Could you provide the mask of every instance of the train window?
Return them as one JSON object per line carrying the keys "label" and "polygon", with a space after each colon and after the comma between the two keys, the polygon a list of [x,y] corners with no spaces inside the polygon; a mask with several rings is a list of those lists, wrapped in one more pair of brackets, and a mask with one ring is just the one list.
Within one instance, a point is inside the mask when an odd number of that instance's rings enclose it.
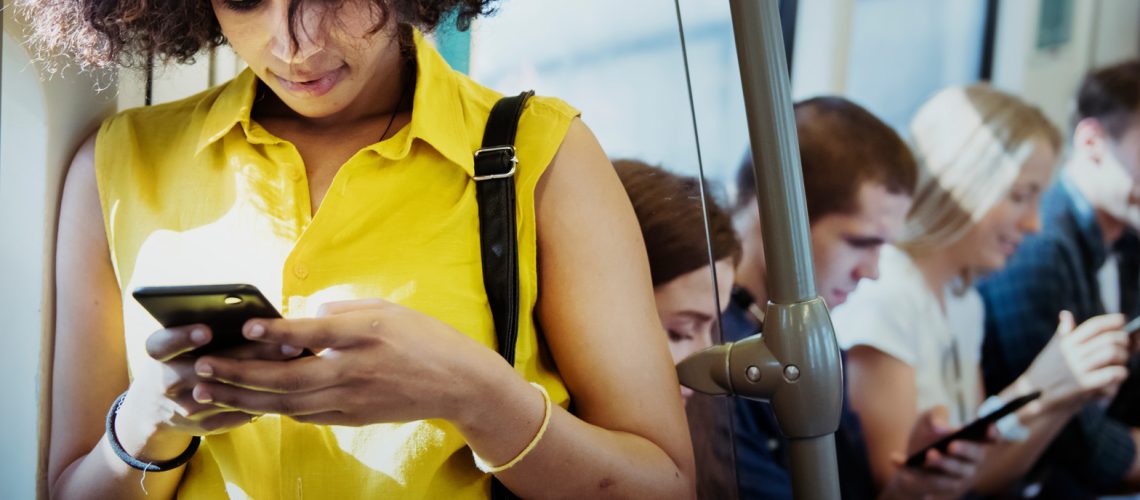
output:
{"label": "train window", "polygon": [[905,129],[911,117],[920,104],[938,90],[949,85],[972,83],[978,79],[983,50],[983,32],[986,8],[986,0],[972,0],[949,2],[938,0],[860,0],[854,1],[846,87],[846,95],[874,112],[886,122],[901,131]]}

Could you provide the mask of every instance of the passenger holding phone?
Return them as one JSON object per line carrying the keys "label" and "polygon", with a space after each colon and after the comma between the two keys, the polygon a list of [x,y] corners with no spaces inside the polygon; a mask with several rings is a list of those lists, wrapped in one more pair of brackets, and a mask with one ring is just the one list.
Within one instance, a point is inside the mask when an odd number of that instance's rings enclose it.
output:
{"label": "passenger holding phone", "polygon": [[[493,4],[477,0],[417,1],[189,0],[157,3],[86,0],[74,2],[20,2],[40,46],[48,54],[64,51],[103,66],[150,56],[183,60],[220,43],[229,43],[249,68],[229,83],[177,102],[126,111],[108,120],[77,152],[64,187],[57,248],[57,312],[48,485],[52,497],[73,498],[487,498],[493,475],[518,496],[691,498],[694,466],[677,380],[654,305],[650,275],[634,212],[609,161],[575,109],[554,98],[532,97],[517,120],[515,181],[519,271],[518,340],[514,367],[496,352],[494,324],[484,289],[473,157],[499,95],[451,69],[420,33],[455,11],[462,27]],[[163,329],[128,295],[137,286],[187,285],[246,282],[259,288],[287,319],[253,319],[239,333],[251,342],[200,358],[193,351],[221,333],[193,324]]]}
{"label": "passenger holding phone", "polygon": [[1062,314],[1052,340],[1027,370],[992,401],[984,401],[979,362],[983,328],[982,302],[971,283],[978,275],[1000,269],[1025,235],[1039,230],[1037,203],[1053,172],[1060,146],[1059,133],[1035,107],[984,85],[945,89],[923,105],[912,122],[911,134],[919,164],[919,184],[899,243],[882,250],[879,281],[864,280],[845,304],[834,311],[833,320],[841,346],[848,349],[848,371],[852,404],[862,420],[874,475],[882,482],[900,466],[897,455],[908,450],[907,432],[919,413],[937,405],[948,408],[950,425],[957,427],[976,419],[981,406],[989,407],[1040,390],[1043,396],[997,425],[1003,437],[992,449],[971,488],[980,493],[997,493],[1017,482],[1066,422],[1086,401],[1114,390],[1126,375],[1127,342],[1121,316],[1102,316],[1076,326],[1070,314]]}
{"label": "passenger holding phone", "polygon": [[[1078,321],[1108,312],[1119,312],[1130,318],[1140,315],[1140,194],[1140,60],[1134,59],[1091,71],[1082,82],[1076,95],[1070,153],[1062,170],[1043,197],[1041,215],[1045,227],[1041,233],[1027,237],[1004,269],[979,282],[979,290],[987,308],[986,337],[983,346],[983,371],[987,387],[1002,387],[1018,376],[1047,343],[1057,311],[1070,310]],[[1111,405],[1087,404],[1037,465],[1042,494],[1059,498],[1083,498],[1122,492],[1140,492],[1140,376],[1140,357],[1133,356],[1129,364],[1130,376]]]}

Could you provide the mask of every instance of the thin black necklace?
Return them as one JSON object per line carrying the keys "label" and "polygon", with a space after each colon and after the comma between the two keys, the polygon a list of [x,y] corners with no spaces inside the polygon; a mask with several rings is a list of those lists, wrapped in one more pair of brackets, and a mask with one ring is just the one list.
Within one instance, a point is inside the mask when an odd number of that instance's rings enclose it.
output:
{"label": "thin black necklace", "polygon": [[[380,136],[378,142],[382,142],[390,131],[396,117],[400,111],[403,104],[407,88],[411,83],[411,78],[406,75],[401,83],[400,94],[396,106],[383,132]],[[406,62],[403,69],[407,72],[412,69],[412,64]]]}

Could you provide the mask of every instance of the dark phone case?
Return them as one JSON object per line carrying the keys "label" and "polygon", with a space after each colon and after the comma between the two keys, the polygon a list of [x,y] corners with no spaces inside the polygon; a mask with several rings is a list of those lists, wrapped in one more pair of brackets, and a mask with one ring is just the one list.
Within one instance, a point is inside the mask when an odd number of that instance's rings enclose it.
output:
{"label": "dark phone case", "polygon": [[924,465],[926,455],[930,449],[936,449],[944,454],[952,441],[961,440],[980,442],[985,441],[988,433],[989,426],[1007,415],[1012,413],[1040,396],[1042,392],[1036,391],[1012,400],[999,409],[986,415],[972,422],[954,433],[939,440],[909,457],[905,465],[909,467],[920,467]]}
{"label": "dark phone case", "polygon": [[241,335],[241,328],[247,320],[255,318],[281,318],[280,314],[255,286],[244,284],[143,287],[133,291],[134,298],[166,328],[202,323],[211,327],[213,337],[210,343],[196,350],[194,353],[203,354],[239,345],[249,341]]}

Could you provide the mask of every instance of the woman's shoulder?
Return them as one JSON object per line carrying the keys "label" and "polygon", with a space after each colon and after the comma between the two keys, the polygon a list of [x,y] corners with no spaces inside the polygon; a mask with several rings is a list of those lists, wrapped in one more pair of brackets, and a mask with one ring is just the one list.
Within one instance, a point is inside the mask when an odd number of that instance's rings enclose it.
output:
{"label": "woman's shoulder", "polygon": [[[197,158],[204,137],[211,135],[205,132],[211,116],[220,121],[220,114],[212,112],[219,106],[227,105],[218,99],[235,83],[231,81],[188,97],[161,104],[132,108],[121,111],[104,120],[96,134],[94,153],[94,164],[102,189],[131,189],[155,180],[149,173],[177,171],[180,166],[193,164],[189,159]],[[242,110],[234,108],[229,114],[234,116]]]}
{"label": "woman's shoulder", "polygon": [[[456,86],[463,106],[473,118],[480,118],[484,119],[489,115],[492,108],[505,94],[480,84],[466,75],[456,72]],[[522,119],[532,118],[536,117],[541,119],[569,121],[580,114],[578,110],[560,98],[551,96],[541,95],[537,93],[529,99],[523,113]]]}
{"label": "woman's shoulder", "polygon": [[862,345],[875,348],[907,363],[912,363],[915,358],[918,331],[924,318],[925,310],[922,304],[924,289],[919,275],[917,283],[909,266],[910,262],[905,253],[893,247],[884,247],[880,259],[880,276],[877,280],[863,279],[846,302],[835,309],[832,316],[834,328],[841,347],[849,349]]}
{"label": "woman's shoulder", "polygon": [[197,139],[202,124],[220,95],[232,84],[233,80],[187,97],[173,101],[159,104],[135,107],[120,111],[105,119],[99,131],[100,140],[112,140],[117,141],[129,139],[144,142],[151,140],[167,143],[178,135],[184,135]]}
{"label": "woman's shoulder", "polygon": [[575,108],[558,97],[535,95],[530,101],[529,111],[534,114],[540,116],[548,116],[556,119],[569,120],[579,116],[580,112]]}
{"label": "woman's shoulder", "polygon": [[142,122],[150,122],[173,119],[180,117],[186,118],[195,113],[208,112],[219,96],[235,83],[236,78],[183,98],[158,104],[139,106],[122,110],[112,116],[107,120],[124,120],[137,123]]}
{"label": "woman's shoulder", "polygon": [[922,299],[928,294],[922,276],[906,253],[892,246],[887,245],[882,248],[879,261],[879,277],[875,279],[863,279],[851,294],[847,302],[841,309],[847,311],[862,310],[891,311],[897,313],[903,313],[919,306]]}
{"label": "woman's shoulder", "polygon": [[[520,159],[521,179],[525,185],[534,184],[543,173],[563,144],[574,120],[581,112],[558,97],[536,95],[528,100],[519,118],[515,141],[516,148]],[[466,75],[456,72],[454,78],[467,131],[474,147],[479,145],[492,109],[504,94],[484,86]]]}

